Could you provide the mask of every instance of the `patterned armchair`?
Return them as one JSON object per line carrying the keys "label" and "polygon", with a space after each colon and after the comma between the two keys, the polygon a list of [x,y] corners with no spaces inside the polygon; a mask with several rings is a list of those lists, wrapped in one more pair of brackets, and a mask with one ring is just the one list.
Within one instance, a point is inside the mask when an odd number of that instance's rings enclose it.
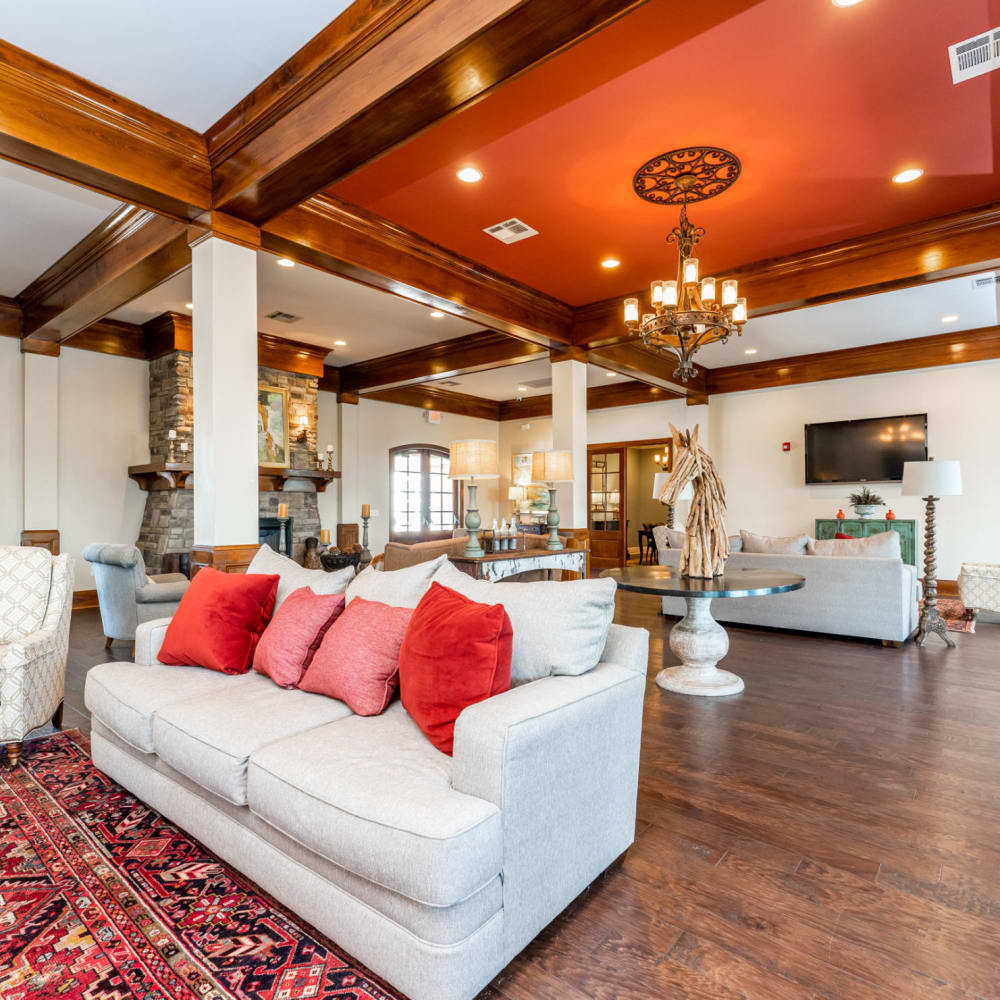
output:
{"label": "patterned armchair", "polygon": [[22,740],[31,731],[52,719],[58,725],[61,720],[72,604],[73,559],[68,555],[52,556],[48,550],[40,548],[0,546],[0,741],[6,744],[11,766],[16,766],[20,757]]}

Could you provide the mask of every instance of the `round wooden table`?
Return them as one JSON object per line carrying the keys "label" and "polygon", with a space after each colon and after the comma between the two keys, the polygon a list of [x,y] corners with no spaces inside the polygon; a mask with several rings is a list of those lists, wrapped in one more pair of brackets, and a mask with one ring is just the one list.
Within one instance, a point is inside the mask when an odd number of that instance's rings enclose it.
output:
{"label": "round wooden table", "polygon": [[740,693],[744,688],[744,681],[735,674],[718,668],[717,664],[729,650],[728,634],[711,616],[711,600],[715,598],[735,598],[772,595],[803,589],[805,578],[796,574],[752,569],[731,571],[710,579],[683,577],[675,567],[657,565],[605,570],[599,575],[615,579],[620,589],[663,597],[672,596],[685,598],[687,613],[673,628],[668,639],[671,648],[682,664],[661,670],[656,677],[657,684],[667,690],[688,695],[719,696]]}

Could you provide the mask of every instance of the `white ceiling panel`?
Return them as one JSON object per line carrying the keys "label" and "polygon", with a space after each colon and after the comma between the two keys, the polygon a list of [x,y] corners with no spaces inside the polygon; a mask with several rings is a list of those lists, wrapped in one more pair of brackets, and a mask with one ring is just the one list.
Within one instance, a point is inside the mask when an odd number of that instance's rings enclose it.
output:
{"label": "white ceiling panel", "polygon": [[274,3],[269,0],[172,0],[168,3],[151,0],[33,0],[29,3],[4,3],[0,31],[6,41],[199,131],[204,131],[350,5],[346,0],[296,0],[292,3]]}
{"label": "white ceiling panel", "polygon": [[15,296],[85,236],[120,204],[115,200],[7,161],[0,161],[0,295]]}
{"label": "white ceiling panel", "polygon": [[[547,357],[531,361],[492,370],[457,376],[452,380],[435,383],[455,391],[495,400],[506,400],[551,394],[551,368]],[[587,376],[588,388],[626,379],[621,375],[611,375],[595,365],[588,365]]]}

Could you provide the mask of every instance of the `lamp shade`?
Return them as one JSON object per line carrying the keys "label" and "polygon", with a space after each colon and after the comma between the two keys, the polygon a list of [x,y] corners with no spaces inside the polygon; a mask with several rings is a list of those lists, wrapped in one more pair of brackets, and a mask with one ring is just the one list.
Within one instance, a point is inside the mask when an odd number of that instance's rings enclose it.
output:
{"label": "lamp shade", "polygon": [[959,461],[955,460],[933,461],[904,462],[902,493],[913,497],[962,495],[962,487]]}
{"label": "lamp shade", "polygon": [[522,486],[510,486],[508,489],[508,500],[513,501],[521,501],[525,500],[527,495],[526,488]]}
{"label": "lamp shade", "polygon": [[497,441],[485,439],[469,439],[450,442],[450,459],[449,476],[453,479],[463,479],[475,476],[482,479],[499,478]]}
{"label": "lamp shade", "polygon": [[[659,472],[654,474],[654,480],[652,498],[658,501],[664,488],[672,473],[664,472]],[[693,499],[693,487],[690,481],[683,488],[677,500],[687,501]]]}
{"label": "lamp shade", "polygon": [[568,451],[554,451],[532,453],[532,478],[534,482],[544,482],[573,481],[572,454]]}

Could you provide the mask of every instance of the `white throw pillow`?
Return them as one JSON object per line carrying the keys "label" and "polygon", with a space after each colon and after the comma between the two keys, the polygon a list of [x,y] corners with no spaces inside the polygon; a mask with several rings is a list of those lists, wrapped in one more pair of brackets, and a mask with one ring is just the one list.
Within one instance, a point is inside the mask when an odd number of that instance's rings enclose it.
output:
{"label": "white throw pillow", "polygon": [[807,553],[815,555],[846,557],[870,557],[901,558],[900,538],[898,533],[892,529],[863,538],[819,540],[814,538],[808,538]]}
{"label": "white throw pillow", "polygon": [[746,553],[763,554],[805,554],[808,540],[808,536],[804,534],[796,536],[775,537],[760,535],[741,529],[742,551]]}
{"label": "white throw pillow", "polygon": [[551,675],[579,675],[595,667],[602,656],[614,614],[616,582],[609,578],[570,581],[492,582],[475,580],[446,562],[436,573],[433,581],[450,588],[479,603],[493,605],[502,603],[510,619],[513,633],[511,684],[519,684]]}
{"label": "white throw pillow", "polygon": [[354,576],[354,567],[349,567],[329,573],[322,569],[307,569],[286,556],[276,552],[265,543],[261,545],[247,569],[247,573],[258,574],[277,574],[279,578],[275,604],[275,611],[292,592],[303,587],[309,587],[316,595],[333,595],[343,593]]}
{"label": "white throw pillow", "polygon": [[347,588],[345,601],[349,604],[356,596],[371,601],[375,601],[394,607],[415,608],[430,587],[431,579],[439,568],[447,563],[447,555],[443,554],[435,559],[393,571],[382,571],[370,566],[356,576]]}

